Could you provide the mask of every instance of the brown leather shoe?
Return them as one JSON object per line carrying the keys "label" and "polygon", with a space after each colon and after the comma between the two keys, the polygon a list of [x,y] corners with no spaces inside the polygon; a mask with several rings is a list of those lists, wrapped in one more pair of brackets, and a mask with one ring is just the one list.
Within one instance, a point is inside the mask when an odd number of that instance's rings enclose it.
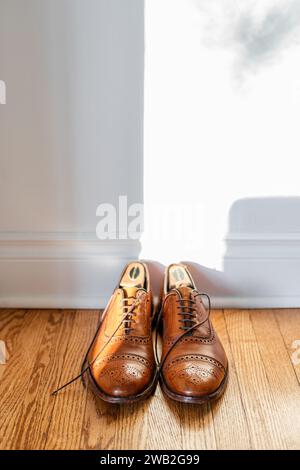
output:
{"label": "brown leather shoe", "polygon": [[146,263],[132,262],[125,268],[119,284],[115,290],[102,317],[102,321],[86,357],[86,362],[83,367],[87,372],[90,384],[97,395],[104,400],[111,403],[128,403],[147,398],[154,391],[156,384],[156,367],[153,350],[152,335],[152,326],[154,314],[152,295],[149,272]]}
{"label": "brown leather shoe", "polygon": [[[206,401],[218,398],[224,392],[228,374],[228,364],[226,354],[209,318],[210,310],[210,301],[208,296],[199,292],[196,288],[191,275],[186,267],[181,264],[172,264],[166,271],[163,303],[161,313],[161,319],[163,330],[163,345],[162,358],[160,366],[160,381],[162,389],[169,398],[182,402],[200,404]],[[209,310],[207,311],[203,302],[204,295],[209,301]]]}

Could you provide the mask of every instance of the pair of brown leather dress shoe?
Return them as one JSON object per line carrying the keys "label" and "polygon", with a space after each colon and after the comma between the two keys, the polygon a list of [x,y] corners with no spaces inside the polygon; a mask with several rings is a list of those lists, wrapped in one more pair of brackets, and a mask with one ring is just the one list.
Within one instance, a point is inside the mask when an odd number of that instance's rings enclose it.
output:
{"label": "pair of brown leather dress shoe", "polygon": [[[98,397],[110,403],[132,403],[146,398],[154,393],[158,380],[164,393],[171,399],[182,402],[199,404],[219,397],[225,389],[228,373],[228,365],[225,352],[209,318],[210,310],[210,301],[208,296],[198,291],[188,269],[183,264],[173,264],[167,268],[164,277],[149,264],[141,262],[132,262],[124,270],[120,281],[104,311],[100,325],[85,358],[81,375],[87,375],[89,383]],[[157,342],[158,330],[162,335],[162,352],[160,360],[157,353]],[[155,356],[153,345],[153,331],[156,327]],[[157,290],[161,284],[162,291],[159,296]],[[208,307],[205,306],[205,298],[208,302]]]}

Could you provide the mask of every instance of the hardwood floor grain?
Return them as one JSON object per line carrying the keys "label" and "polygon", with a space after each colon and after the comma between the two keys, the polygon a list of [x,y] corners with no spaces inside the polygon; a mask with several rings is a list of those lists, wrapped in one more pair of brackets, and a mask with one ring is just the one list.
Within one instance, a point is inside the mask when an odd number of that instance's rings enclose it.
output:
{"label": "hardwood floor grain", "polygon": [[[243,402],[251,437],[252,446],[256,449],[287,449],[287,444],[286,437],[283,432],[283,428],[281,424],[281,415],[278,409],[277,390],[272,388],[274,384],[270,380],[270,365],[263,349],[267,342],[267,348],[272,348],[271,343],[276,333],[264,328],[258,338],[255,334],[259,334],[258,315],[263,319],[269,317],[270,313],[266,311],[226,311],[225,316],[231,342],[233,358],[237,372]],[[277,360],[281,362],[285,359],[278,356]],[[288,418],[292,421],[292,414]],[[278,328],[273,323],[273,327]],[[297,406],[297,397],[295,405]]]}
{"label": "hardwood floor grain", "polygon": [[247,415],[244,408],[238,376],[237,370],[233,356],[231,345],[223,310],[213,312],[212,318],[228,357],[229,365],[229,378],[226,392],[221,399],[211,404],[217,444],[217,449],[252,449],[251,437],[247,420]]}
{"label": "hardwood floor grain", "polygon": [[0,366],[0,449],[151,449],[155,450],[178,449],[300,449],[300,309],[268,310],[217,310],[212,313],[213,322],[227,352],[230,366],[229,382],[225,394],[219,401],[202,406],[180,404],[167,399],[158,387],[154,396],[144,402],[128,406],[110,405],[97,398],[77,381],[55,396],[50,396],[51,391],[71,378],[79,372],[83,356],[94,334],[101,315],[101,311],[33,310],[6,310],[0,310],[0,340],[5,341],[8,352],[8,363]]}
{"label": "hardwood floor grain", "polygon": [[86,449],[91,450],[95,449],[99,450],[104,449],[114,449],[116,440],[116,423],[119,410],[119,406],[112,406],[109,404],[96,397],[90,389],[87,393],[86,407],[83,422],[82,433],[80,445],[80,449]]}
{"label": "hardwood floor grain", "polygon": [[[47,433],[46,449],[76,449],[80,448],[82,429],[86,406],[87,390],[82,387],[80,380],[50,398],[55,402],[50,424]],[[64,361],[61,374],[58,375],[57,379],[56,386],[62,385],[80,372],[82,360],[85,353],[93,336],[99,321],[100,311],[77,311],[75,315],[73,326],[70,331],[65,331],[65,334],[69,336],[69,340],[66,351],[64,355]]]}
{"label": "hardwood floor grain", "polygon": [[[38,353],[40,349],[44,332],[48,321],[49,312],[33,310],[26,313],[24,320],[20,328],[20,334],[15,338],[14,346],[10,353],[9,359],[4,373],[0,383],[0,394],[1,398],[0,417],[0,437],[1,447],[5,449],[15,449],[17,445],[16,441],[20,418],[23,413],[27,413],[26,404],[24,398],[32,387],[31,376]],[[10,315],[14,315],[13,311]]]}
{"label": "hardwood floor grain", "polygon": [[23,400],[23,409],[20,414],[18,426],[18,432],[16,433],[15,448],[20,449],[44,449],[47,440],[48,432],[48,428],[53,411],[55,401],[50,395],[57,385],[57,378],[61,373],[69,340],[68,335],[65,335],[65,331],[71,331],[74,322],[75,312],[69,312],[63,315],[61,311],[50,311],[42,339],[40,349],[37,354],[30,380],[30,386]]}
{"label": "hardwood floor grain", "polygon": [[275,309],[274,314],[277,322],[287,350],[290,358],[291,363],[293,367],[300,387],[300,309],[283,309],[279,311]]}
{"label": "hardwood floor grain", "polygon": [[[14,350],[17,338],[22,330],[22,325],[23,325],[26,313],[26,310],[19,310],[2,309],[0,317],[0,341],[4,341],[4,350],[5,358],[3,358],[4,362],[9,360],[9,358]],[[0,381],[4,375],[7,368],[6,364],[0,363]]]}
{"label": "hardwood floor grain", "polygon": [[260,352],[261,360],[264,365],[269,387],[269,402],[273,403],[275,412],[272,418],[274,425],[274,429],[279,433],[278,440],[280,439],[283,448],[292,449],[297,449],[299,443],[300,429],[299,400],[300,394],[299,384],[292,365],[289,359],[289,355],[276,321],[273,311],[268,311],[264,315],[262,311],[252,311],[251,318],[258,345]]}
{"label": "hardwood floor grain", "polygon": [[150,398],[149,405],[145,419],[147,422],[147,437],[146,448],[147,450],[156,449],[166,450],[183,449],[181,421],[178,404],[167,399],[163,395],[159,386],[158,385],[154,396]]}

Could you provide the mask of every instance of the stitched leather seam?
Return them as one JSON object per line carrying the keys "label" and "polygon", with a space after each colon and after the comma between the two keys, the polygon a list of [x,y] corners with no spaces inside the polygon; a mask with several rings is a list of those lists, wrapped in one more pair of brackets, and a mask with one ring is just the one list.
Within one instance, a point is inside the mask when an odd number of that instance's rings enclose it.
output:
{"label": "stitched leather seam", "polygon": [[153,365],[148,360],[143,357],[133,354],[121,354],[119,355],[114,355],[106,356],[102,358],[99,358],[96,362],[96,364],[114,361],[119,360],[133,360],[138,361],[138,362],[143,364],[148,367],[150,367]]}
{"label": "stitched leather seam", "polygon": [[[204,338],[206,337],[200,337],[194,336],[182,338],[183,339],[179,342],[199,343],[206,344],[210,344],[214,342],[215,338],[215,334],[213,333],[214,334],[210,337]],[[176,338],[174,339],[164,339],[164,340],[168,345],[172,345],[175,342]]]}
{"label": "stitched leather seam", "polygon": [[126,343],[143,344],[148,344],[152,339],[152,337],[143,338],[139,337],[127,336],[127,337],[123,335],[121,336],[116,336],[112,338],[111,338],[110,342],[116,342],[121,341]]}
{"label": "stitched leather seam", "polygon": [[225,368],[220,362],[215,359],[214,359],[209,356],[197,354],[190,354],[188,355],[180,356],[168,362],[164,367],[165,370],[167,370],[179,362],[182,362],[192,360],[199,360],[210,363],[216,366],[224,372],[225,372]]}

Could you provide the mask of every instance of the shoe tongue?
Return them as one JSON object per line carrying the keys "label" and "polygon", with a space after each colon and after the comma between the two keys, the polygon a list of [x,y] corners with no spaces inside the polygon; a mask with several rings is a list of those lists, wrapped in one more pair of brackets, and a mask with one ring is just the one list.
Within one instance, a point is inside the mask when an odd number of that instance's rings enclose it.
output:
{"label": "shoe tongue", "polygon": [[139,290],[140,291],[145,292],[145,289],[144,289],[140,287],[126,287],[124,288],[123,289],[124,293],[124,297],[135,297]]}
{"label": "shoe tongue", "polygon": [[124,291],[125,297],[135,297],[136,294],[138,290],[138,288],[134,287],[127,287],[123,289],[125,290]]}
{"label": "shoe tongue", "polygon": [[184,286],[181,286],[177,287],[177,289],[180,293],[183,298],[189,298],[191,294],[192,289],[190,287]]}

